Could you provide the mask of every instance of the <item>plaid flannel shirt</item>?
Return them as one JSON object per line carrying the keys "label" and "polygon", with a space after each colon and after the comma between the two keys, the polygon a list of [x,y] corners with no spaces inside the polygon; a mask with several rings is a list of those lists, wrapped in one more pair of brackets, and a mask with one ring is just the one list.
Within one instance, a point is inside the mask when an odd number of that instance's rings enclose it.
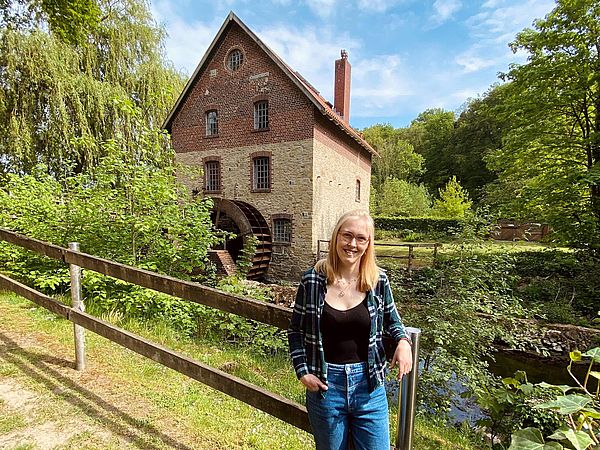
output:
{"label": "plaid flannel shirt", "polygon": [[[317,272],[313,268],[305,272],[302,278],[297,292],[288,334],[289,347],[293,365],[298,378],[310,373],[320,378],[323,383],[327,384],[327,366],[325,362],[320,326],[320,322],[327,286],[326,276]],[[397,342],[407,337],[406,331],[402,323],[394,302],[389,281],[385,273],[381,270],[377,286],[367,293],[367,305],[371,322],[368,351],[368,369],[369,385],[371,390],[384,383],[387,363],[382,340],[382,336],[384,329]]]}

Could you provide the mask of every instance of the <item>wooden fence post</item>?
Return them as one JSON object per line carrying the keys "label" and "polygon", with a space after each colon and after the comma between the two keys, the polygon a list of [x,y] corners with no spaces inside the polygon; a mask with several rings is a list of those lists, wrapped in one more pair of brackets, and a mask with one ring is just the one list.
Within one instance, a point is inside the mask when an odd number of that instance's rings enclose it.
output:
{"label": "wooden fence post", "polygon": [[[69,267],[70,271],[71,291],[72,307],[79,311],[84,312],[85,308],[82,298],[81,283],[81,267],[70,263]],[[81,371],[85,370],[86,363],[85,356],[85,337],[84,328],[74,323],[75,358],[76,364],[76,370]],[[78,242],[70,242],[68,245],[69,250],[78,251],[80,247]]]}

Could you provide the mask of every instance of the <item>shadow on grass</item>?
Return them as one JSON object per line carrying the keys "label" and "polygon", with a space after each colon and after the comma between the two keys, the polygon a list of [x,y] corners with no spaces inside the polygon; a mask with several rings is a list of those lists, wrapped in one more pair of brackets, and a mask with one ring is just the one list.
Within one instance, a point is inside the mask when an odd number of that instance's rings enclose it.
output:
{"label": "shadow on grass", "polygon": [[18,368],[21,372],[43,386],[50,392],[60,395],[64,400],[79,409],[83,415],[93,418],[103,426],[133,445],[141,449],[159,449],[165,447],[188,450],[193,449],[165,434],[151,425],[129,415],[90,391],[77,384],[54,369],[50,365],[74,368],[73,362],[24,349],[0,331],[0,359]]}

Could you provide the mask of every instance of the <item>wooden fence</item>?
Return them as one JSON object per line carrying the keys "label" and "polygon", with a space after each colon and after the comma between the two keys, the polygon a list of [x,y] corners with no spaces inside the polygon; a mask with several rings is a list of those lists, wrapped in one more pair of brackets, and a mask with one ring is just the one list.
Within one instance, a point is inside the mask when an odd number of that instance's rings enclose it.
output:
{"label": "wooden fence", "polygon": [[[305,431],[311,432],[308,416],[304,406],[222,371],[193,360],[179,353],[152,342],[76,309],[65,305],[33,289],[0,274],[0,288],[11,291],[28,299],[56,314],[135,352],[231,396]],[[204,305],[235,314],[283,329],[287,329],[291,316],[291,309],[219,291],[208,287],[100,258],[77,251],[65,248],[34,239],[0,228],[0,239],[57,260],[101,273],[118,279]]]}
{"label": "wooden fence", "polygon": [[[414,256],[414,248],[433,248],[433,255],[434,261],[437,257],[438,249],[443,245],[440,243],[384,243],[386,244],[374,243],[375,248],[380,247],[408,247],[408,256],[398,255],[377,255],[377,258],[384,258],[407,259],[407,270],[409,274],[412,272]],[[317,253],[318,259],[322,258],[328,252],[329,240],[317,240]]]}
{"label": "wooden fence", "polygon": [[[72,322],[77,326],[83,327],[124,347],[246,403],[300,429],[311,432],[307,411],[304,406],[220,370],[196,361],[170,349],[166,348],[90,315],[75,307],[70,307],[10,278],[0,274],[0,289],[11,291]],[[283,329],[288,329],[291,317],[291,309],[224,292],[192,282],[185,281],[90,255],[79,251],[75,248],[65,248],[25,236],[0,228],[0,240],[22,247],[70,265],[72,276],[72,292],[75,286],[72,273],[84,268],[134,284],[237,315]],[[413,342],[413,369],[410,375],[404,377],[400,388],[398,422],[397,449],[411,450],[418,371],[418,347],[420,330],[407,328]],[[76,358],[80,355],[76,348]],[[76,347],[78,343],[76,330]]]}

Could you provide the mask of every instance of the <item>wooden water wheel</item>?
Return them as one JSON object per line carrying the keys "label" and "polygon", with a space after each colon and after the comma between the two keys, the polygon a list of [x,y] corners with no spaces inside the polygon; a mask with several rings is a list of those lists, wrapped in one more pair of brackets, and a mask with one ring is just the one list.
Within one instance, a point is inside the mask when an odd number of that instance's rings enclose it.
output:
{"label": "wooden water wheel", "polygon": [[249,279],[262,279],[266,274],[271,260],[272,248],[272,238],[270,229],[267,222],[259,211],[253,206],[245,202],[237,200],[219,199],[215,199],[213,220],[215,227],[235,233],[238,237],[227,242],[225,247],[230,253],[233,259],[237,260],[241,250],[249,236],[253,235],[257,238],[258,242],[255,254],[252,259],[252,266],[249,271],[247,277]]}

